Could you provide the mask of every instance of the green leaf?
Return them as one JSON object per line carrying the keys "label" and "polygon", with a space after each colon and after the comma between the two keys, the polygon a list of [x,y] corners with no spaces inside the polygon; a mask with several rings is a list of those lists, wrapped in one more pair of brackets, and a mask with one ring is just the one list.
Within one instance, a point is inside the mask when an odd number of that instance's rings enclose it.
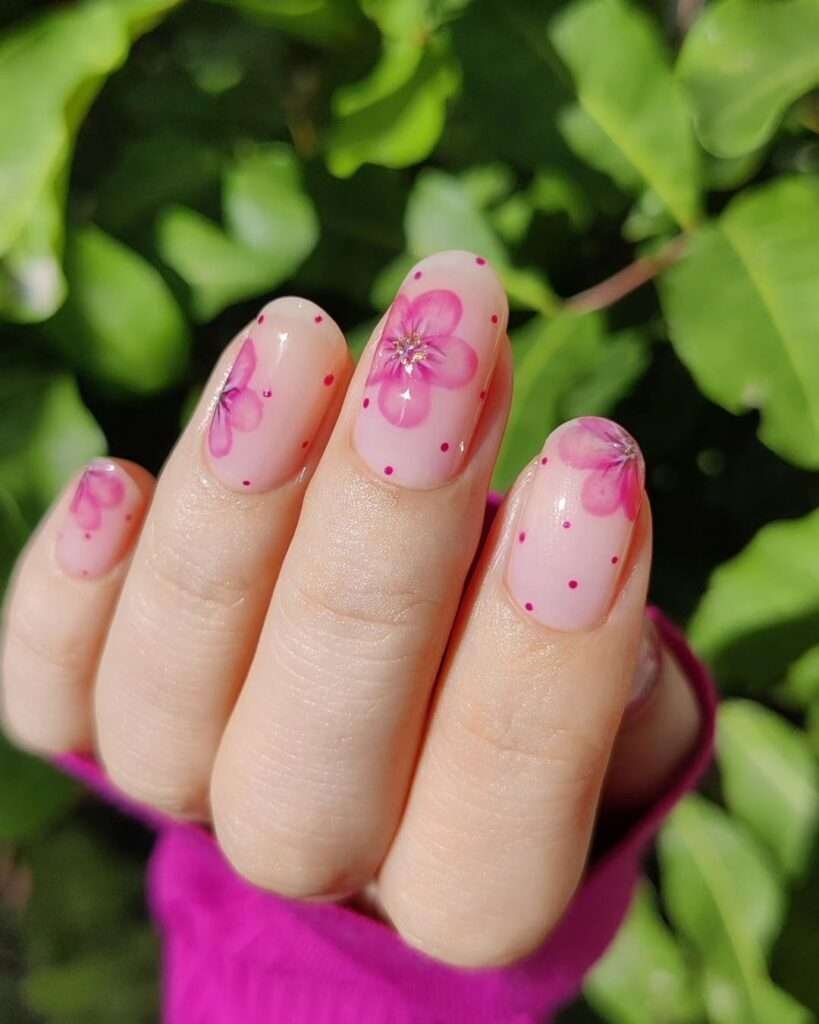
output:
{"label": "green leaf", "polygon": [[675,926],[702,956],[707,967],[704,980],[709,1019],[724,1024],[771,1024],[772,1020],[801,1019],[788,1012],[781,1018],[770,1016],[771,1005],[782,1003],[768,976],[764,958],[780,928],[784,907],[783,895],[774,874],[749,835],[720,809],[698,796],[689,796],[676,810],[661,833],[659,851],[665,901]]}
{"label": "green leaf", "polygon": [[169,207],[161,217],[158,228],[158,248],[163,259],[191,288],[193,313],[197,320],[208,320],[236,301],[255,297],[279,284],[293,273],[311,252],[318,238],[318,222],[311,201],[302,189],[298,162],[291,148],[283,144],[272,144],[252,151],[239,158],[225,175],[223,190],[224,231],[197,212],[178,206]]}
{"label": "green leaf", "polygon": [[562,115],[561,128],[571,147],[594,167],[610,175],[624,190],[641,191],[646,185],[655,191],[681,226],[689,227],[699,218],[699,159],[684,98],[674,77],[658,25],[652,19],[625,0],[577,0],[553,21],[550,34],[554,47],[573,75],[578,101]]}
{"label": "green leaf", "polygon": [[688,255],[661,277],[660,292],[672,342],[704,394],[735,414],[757,408],[761,414],[760,438],[776,452],[800,466],[819,467],[819,347],[814,343],[819,307],[819,180],[805,177],[783,178],[735,198],[718,220],[693,236]]}
{"label": "green leaf", "polygon": [[817,769],[804,735],[778,715],[748,700],[733,700],[722,705],[719,715],[718,748],[723,787],[728,807],[738,818],[746,823],[773,854],[781,870],[788,876],[799,876],[804,872],[814,843],[819,815],[819,786],[817,782]]}
{"label": "green leaf", "polygon": [[688,35],[678,65],[679,75],[691,98],[697,131],[705,147],[718,156],[735,157],[750,153],[771,138],[787,107],[819,82],[819,7],[814,0],[723,0],[707,7]]}
{"label": "green leaf", "polygon": [[466,185],[458,179],[441,171],[429,169],[420,173],[408,200],[405,222],[407,249],[406,265],[442,249],[464,249],[480,253],[494,264],[514,304],[548,314],[554,313],[558,305],[556,298],[544,279],[535,271],[512,266],[506,247],[493,229],[485,212],[478,206]]}
{"label": "green leaf", "polygon": [[189,331],[181,310],[160,274],[137,253],[95,227],[85,227],[70,235],[66,256],[66,272],[70,286],[69,298],[47,327],[49,336],[72,363],[99,383],[137,394],[153,394],[177,383],[186,367],[190,345]]}
{"label": "green leaf", "polygon": [[66,812],[78,797],[78,789],[74,784],[42,761],[14,748],[0,734],[0,842],[19,844],[34,839]]}
{"label": "green leaf", "polygon": [[362,81],[339,89],[333,97],[334,120],[327,143],[327,165],[333,173],[342,177],[350,176],[365,162],[392,168],[407,167],[428,157],[439,138],[445,124],[447,102],[458,90],[460,79],[446,36],[434,35],[427,39],[419,31],[385,38],[380,59],[371,73]]}
{"label": "green leaf", "polygon": [[812,647],[789,664],[783,684],[775,690],[777,698],[789,705],[804,709],[814,702],[819,702],[819,645]]}
{"label": "green leaf", "polygon": [[588,973],[584,986],[584,996],[606,1021],[615,1024],[692,1024],[702,1020],[702,1010],[691,967],[673,934],[667,927],[658,911],[654,891],[647,882],[641,882],[637,889],[628,916],[605,955]]}
{"label": "green leaf", "polygon": [[647,365],[646,347],[636,331],[608,336],[603,315],[596,313],[581,315],[564,313],[550,321],[538,316],[512,335],[516,369],[515,397],[493,484],[502,491],[508,488],[528,461],[540,450],[547,434],[562,421],[583,414],[604,414],[629,391]]}
{"label": "green leaf", "polygon": [[709,582],[708,588],[689,624],[690,639],[699,652],[713,664],[723,685],[733,689],[763,687],[778,679],[793,660],[814,645],[819,631],[819,511],[800,519],[769,524],[762,528],[742,552],[716,569]]}
{"label": "green leaf", "polygon": [[149,27],[181,0],[87,0],[67,8],[50,12],[27,22],[0,39],[0,95],[15,98],[0,108],[0,314],[23,321],[45,319],[58,307],[66,293],[59,269],[65,176],[77,130],[86,111],[106,77],[124,61],[132,38]]}
{"label": "green leaf", "polygon": [[304,39],[312,43],[342,45],[350,40],[362,20],[361,14],[354,0],[218,0],[225,5],[234,7],[264,24],[278,28],[296,37]]}
{"label": "green leaf", "polygon": [[35,521],[79,467],[105,450],[105,438],[91,415],[82,402],[74,379],[67,375],[57,375],[33,369],[4,369],[0,376],[0,406],[5,411],[0,423],[0,485],[17,503],[29,521]]}
{"label": "green leaf", "polygon": [[28,527],[18,503],[12,495],[4,488],[0,486],[0,602],[10,577],[15,563],[28,535]]}

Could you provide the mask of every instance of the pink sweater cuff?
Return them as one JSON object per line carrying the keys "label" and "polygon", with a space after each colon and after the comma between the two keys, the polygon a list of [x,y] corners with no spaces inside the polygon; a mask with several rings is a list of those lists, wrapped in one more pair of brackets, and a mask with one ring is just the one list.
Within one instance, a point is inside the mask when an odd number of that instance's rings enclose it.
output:
{"label": "pink sweater cuff", "polygon": [[715,713],[715,691],[704,666],[694,657],[681,633],[657,611],[651,612],[665,643],[679,661],[701,706],[703,722],[696,746],[663,795],[636,819],[623,823],[616,840],[594,854],[582,884],[560,925],[535,954],[507,968],[476,971],[450,969],[410,949],[386,926],[343,906],[298,904],[254,889],[232,872],[208,831],[193,825],[180,825],[130,802],[115,791],[94,761],[76,755],[61,759],[60,765],[108,800],[159,832],[149,869],[148,884],[151,909],[164,940],[164,1021],[168,1024],[445,1024],[471,1024],[478,1020],[495,1024],[536,1024],[578,993],[584,974],[606,949],[627,911],[644,850],[675,803],[697,783],[710,761]]}

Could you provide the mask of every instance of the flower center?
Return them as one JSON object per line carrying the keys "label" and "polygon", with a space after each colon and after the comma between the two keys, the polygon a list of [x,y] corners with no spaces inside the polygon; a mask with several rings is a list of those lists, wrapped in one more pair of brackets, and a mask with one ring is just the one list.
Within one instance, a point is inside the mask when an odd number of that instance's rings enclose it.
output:
{"label": "flower center", "polygon": [[414,366],[419,363],[424,362],[428,357],[428,347],[422,336],[416,333],[411,333],[396,338],[393,344],[393,358],[401,364],[407,373],[412,373]]}

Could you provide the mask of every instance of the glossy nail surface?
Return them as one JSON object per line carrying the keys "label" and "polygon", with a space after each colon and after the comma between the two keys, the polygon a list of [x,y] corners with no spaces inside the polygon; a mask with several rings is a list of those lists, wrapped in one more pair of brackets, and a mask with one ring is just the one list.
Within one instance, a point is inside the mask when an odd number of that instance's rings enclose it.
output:
{"label": "glossy nail surface", "polygon": [[499,341],[506,327],[508,313],[505,295],[497,276],[484,258],[468,252],[454,251],[437,254],[418,263],[407,275],[380,329],[354,431],[354,447],[378,476],[410,488],[431,488],[447,482],[459,472],[465,460],[495,366]]}
{"label": "glossy nail surface", "polygon": [[304,299],[288,297],[269,303],[248,330],[212,408],[205,443],[206,457],[215,476],[226,486],[237,491],[264,492],[287,481],[302,468],[313,439],[330,404],[346,359],[346,343],[336,323],[316,305]]}
{"label": "glossy nail surface", "polygon": [[609,612],[643,498],[644,464],[638,445],[624,429],[607,419],[585,417],[566,423],[551,434],[543,447],[519,522],[507,569],[507,583],[513,596],[526,613],[550,628],[570,631],[590,628],[602,622]]}
{"label": "glossy nail surface", "polygon": [[109,460],[97,459],[86,468],[76,486],[66,513],[65,519],[57,535],[56,552],[58,563],[67,574],[81,578],[94,578],[102,576],[113,568],[125,554],[143,511],[144,499],[142,493],[128,474],[117,464]]}

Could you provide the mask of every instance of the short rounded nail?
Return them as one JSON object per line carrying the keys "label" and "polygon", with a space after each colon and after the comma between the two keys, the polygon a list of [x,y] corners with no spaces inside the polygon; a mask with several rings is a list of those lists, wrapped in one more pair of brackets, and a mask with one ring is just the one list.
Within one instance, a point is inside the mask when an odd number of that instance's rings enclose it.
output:
{"label": "short rounded nail", "polygon": [[268,303],[245,334],[232,365],[214,400],[205,440],[206,457],[215,476],[231,490],[262,493],[286,482],[304,466],[317,432],[332,401],[346,363],[346,343],[337,325],[322,309],[310,301],[289,297]]}
{"label": "short rounded nail", "polygon": [[544,626],[567,631],[589,629],[605,620],[615,595],[644,494],[644,464],[637,442],[617,423],[598,417],[582,417],[562,425],[546,439],[521,513],[507,567],[507,586],[521,608]]}
{"label": "short rounded nail", "polygon": [[662,651],[660,638],[657,628],[650,619],[644,618],[639,652],[626,711],[627,714],[631,714],[644,704],[646,700],[653,691],[659,679],[662,665]]}
{"label": "short rounded nail", "polygon": [[99,578],[112,569],[125,555],[141,518],[145,501],[142,491],[120,465],[109,460],[97,459],[86,467],[75,487],[63,522],[57,534],[56,551],[58,563],[67,574],[79,578]]}
{"label": "short rounded nail", "polygon": [[498,277],[483,257],[466,251],[441,252],[418,263],[407,275],[384,321],[373,354],[354,429],[354,446],[376,475],[409,488],[433,488],[457,476],[467,456],[497,358],[498,346],[508,320],[507,301]]}

